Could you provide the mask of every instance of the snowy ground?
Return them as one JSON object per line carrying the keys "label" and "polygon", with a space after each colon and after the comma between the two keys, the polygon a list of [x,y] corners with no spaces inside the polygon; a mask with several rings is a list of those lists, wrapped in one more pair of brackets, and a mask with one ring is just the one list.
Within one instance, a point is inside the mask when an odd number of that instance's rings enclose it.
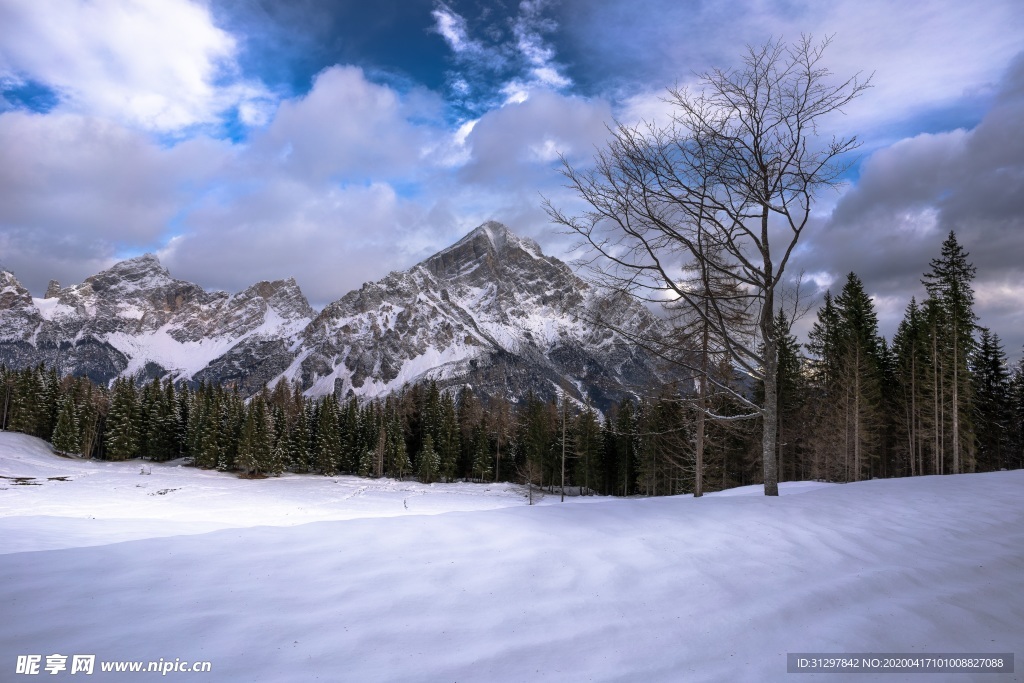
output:
{"label": "snowy ground", "polygon": [[[106,463],[58,458],[40,440],[0,432],[0,666],[0,680],[34,680],[14,673],[20,654],[96,654],[96,661],[211,661],[211,674],[171,673],[169,679],[220,681],[711,681],[1024,680],[1024,471],[867,482],[847,485],[790,484],[779,499],[767,499],[750,487],[703,498],[578,499],[562,506],[555,495],[530,508],[519,486],[431,485],[339,477],[295,476],[253,481],[169,464]],[[1016,652],[1016,674],[787,675],[787,652]],[[161,674],[100,673],[41,675],[48,680],[145,680]]]}

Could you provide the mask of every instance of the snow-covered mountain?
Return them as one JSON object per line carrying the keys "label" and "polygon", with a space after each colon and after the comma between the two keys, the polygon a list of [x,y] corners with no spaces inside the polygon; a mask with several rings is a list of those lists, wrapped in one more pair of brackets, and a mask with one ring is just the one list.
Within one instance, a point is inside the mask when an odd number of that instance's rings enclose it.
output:
{"label": "snow-covered mountain", "polygon": [[518,398],[531,391],[542,397],[552,396],[562,384],[578,399],[586,397],[598,404],[650,387],[659,374],[652,358],[597,321],[601,317],[624,329],[657,325],[657,320],[644,308],[626,297],[613,297],[595,290],[556,258],[544,256],[536,242],[519,237],[500,224],[491,221],[475,229],[463,239],[407,271],[394,272],[378,282],[369,283],[325,308],[306,330],[297,357],[285,375],[299,380],[314,395],[333,391],[365,397],[379,396],[426,378],[436,379],[443,387],[470,383],[478,393]]}
{"label": "snow-covered mountain", "polygon": [[660,376],[654,359],[596,320],[610,320],[620,329],[658,326],[657,318],[627,297],[603,294],[572,273],[563,262],[543,255],[537,244],[492,221],[477,228],[459,242],[406,271],[397,272],[349,293],[316,315],[293,279],[259,283],[239,293],[209,292],[195,284],[174,279],[152,254],[128,260],[68,288],[52,281],[44,298],[35,298],[8,272],[0,272],[0,361],[15,368],[43,361],[103,383],[121,375],[232,382],[248,394],[281,377],[299,381],[308,395],[338,393],[368,398],[385,395],[417,381],[434,378],[443,386],[472,385],[478,393],[516,399],[531,391],[546,398],[565,385],[573,396],[601,405],[651,385]]}
{"label": "snow-covered mountain", "polygon": [[60,372],[87,376],[104,383],[120,375],[148,378],[169,375],[177,379],[236,382],[245,390],[256,390],[290,364],[299,335],[315,314],[294,280],[260,282],[239,293],[208,292],[197,285],[172,278],[156,257],[149,254],[119,263],[77,285],[63,288],[52,280],[43,299],[33,298],[9,272],[0,273],[0,360],[13,368],[44,362],[57,365]]}

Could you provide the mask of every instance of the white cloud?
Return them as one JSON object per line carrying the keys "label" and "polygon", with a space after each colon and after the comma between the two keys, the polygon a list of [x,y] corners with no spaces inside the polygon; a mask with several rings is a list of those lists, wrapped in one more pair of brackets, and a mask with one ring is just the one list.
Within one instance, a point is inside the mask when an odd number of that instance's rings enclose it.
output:
{"label": "white cloud", "polygon": [[360,68],[334,66],[317,75],[310,93],[302,97],[282,102],[266,131],[255,135],[252,144],[254,153],[269,159],[282,160],[288,167],[288,172],[314,179],[334,178],[360,181],[410,173],[419,165],[423,153],[430,145],[431,133],[424,127],[411,124],[406,117],[402,101],[397,92],[388,87],[369,82]]}
{"label": "white cloud", "polygon": [[478,121],[466,139],[472,150],[470,160],[463,170],[462,177],[470,182],[529,188],[539,191],[561,183],[553,162],[559,153],[565,154],[575,163],[588,163],[595,145],[604,141],[607,135],[606,123],[611,119],[610,107],[605,101],[566,96],[546,90],[533,91],[529,98],[489,112]]}
{"label": "white cloud", "polygon": [[976,5],[952,0],[924,3],[894,3],[883,0],[846,0],[842,2],[810,4],[806,9],[809,27],[818,37],[835,34],[834,42],[827,54],[828,65],[839,75],[851,75],[857,71],[874,72],[873,89],[836,124],[849,131],[871,134],[872,130],[967,101],[980,109],[983,101],[994,93],[1006,64],[1022,47],[1020,36],[1024,30],[1024,16],[1018,3],[1002,1],[986,3],[983,12]]}
{"label": "white cloud", "polygon": [[10,111],[0,116],[0,146],[4,151],[4,162],[0,167],[0,225],[25,228],[42,237],[87,234],[107,242],[146,242],[159,236],[187,198],[186,184],[193,185],[209,178],[222,161],[227,145],[201,138],[169,148],[160,147],[142,133],[103,120],[71,114],[39,115]]}
{"label": "white cloud", "polygon": [[0,149],[4,149],[4,163],[0,165],[0,252],[5,262],[33,292],[40,294],[49,278],[81,279],[110,264],[122,249],[145,248],[161,241],[176,219],[231,158],[229,145],[202,137],[170,147],[159,146],[144,133],[112,122],[70,113],[32,114],[15,111],[0,115]]}
{"label": "white cloud", "polygon": [[308,298],[322,306],[362,283],[382,276],[392,267],[408,265],[411,259],[404,254],[405,237],[425,219],[423,209],[398,197],[394,189],[385,183],[343,188],[307,184],[279,176],[249,187],[249,191],[226,203],[211,200],[189,217],[190,230],[169,243],[159,255],[176,276],[203,282],[208,286],[236,290],[261,279],[296,277]]}
{"label": "white cloud", "polygon": [[257,111],[271,96],[261,84],[239,79],[235,59],[238,48],[235,38],[215,25],[207,7],[185,0],[36,0],[4,4],[0,9],[0,77],[41,82],[59,92],[63,109],[108,118],[148,130],[170,132],[216,121],[222,113],[236,106],[244,107],[243,120],[258,121]]}
{"label": "white cloud", "polygon": [[544,39],[543,34],[557,30],[557,23],[544,17],[546,1],[542,0],[524,0],[520,4],[520,12],[514,23],[513,29],[518,50],[530,66],[530,73],[535,83],[555,89],[562,89],[572,85],[572,80],[560,73],[560,67],[555,61],[555,51]]}
{"label": "white cloud", "polygon": [[441,1],[431,13],[435,20],[435,29],[445,40],[454,53],[462,53],[474,46],[469,38],[465,19]]}
{"label": "white cloud", "polygon": [[461,97],[497,90],[503,97],[496,104],[520,103],[529,97],[531,92],[538,89],[564,90],[573,84],[557,61],[555,51],[544,36],[558,30],[558,24],[548,16],[546,0],[523,0],[518,7],[518,11],[511,23],[511,37],[501,35],[505,29],[492,26],[490,31],[484,31],[491,40],[485,41],[471,37],[467,20],[443,2],[438,1],[432,13],[435,20],[434,30],[443,37],[451,49],[461,72],[449,74],[449,86],[453,92]]}

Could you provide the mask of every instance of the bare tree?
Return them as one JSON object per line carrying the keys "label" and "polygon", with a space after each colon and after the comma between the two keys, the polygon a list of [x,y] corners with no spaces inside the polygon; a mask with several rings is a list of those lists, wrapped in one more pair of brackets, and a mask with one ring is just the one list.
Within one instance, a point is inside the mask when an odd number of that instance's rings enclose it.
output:
{"label": "bare tree", "polygon": [[[836,183],[843,170],[840,157],[857,147],[856,137],[819,139],[818,119],[840,110],[870,86],[858,76],[836,82],[821,61],[830,39],[816,43],[806,36],[790,47],[777,40],[747,50],[740,68],[701,73],[699,89],[672,88],[666,101],[674,111],[667,127],[649,123],[638,126],[616,125],[607,149],[598,152],[593,168],[579,170],[563,160],[568,185],[590,206],[582,215],[572,217],[545,201],[551,219],[578,234],[595,253],[589,265],[602,283],[648,301],[686,305],[712,329],[733,363],[754,380],[764,382],[764,400],[758,404],[749,396],[739,397],[763,420],[762,453],[765,495],[777,495],[776,439],[777,403],[777,336],[774,315],[784,272],[810,217],[814,197],[819,191]],[[731,307],[717,297],[701,297],[709,288],[687,286],[689,264],[695,264],[699,278],[729,277],[739,284],[738,294],[756,322],[753,331],[733,329]]]}

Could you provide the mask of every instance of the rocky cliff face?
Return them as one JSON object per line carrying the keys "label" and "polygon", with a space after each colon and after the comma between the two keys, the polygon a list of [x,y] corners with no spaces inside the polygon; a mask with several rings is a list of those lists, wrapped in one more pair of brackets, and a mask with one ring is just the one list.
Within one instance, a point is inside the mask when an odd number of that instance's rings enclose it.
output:
{"label": "rocky cliff face", "polygon": [[[76,285],[64,288],[52,281],[44,299],[32,299],[9,273],[0,274],[0,359],[10,366],[19,367],[40,362],[57,365],[60,372],[87,376],[98,382],[107,382],[119,375],[137,375],[144,378],[169,376],[184,380],[236,381],[248,389],[259,376],[275,377],[291,362],[290,347],[315,314],[293,280],[259,283],[240,293],[208,292],[192,283],[174,279],[153,255],[147,255],[122,262]],[[245,356],[248,367],[240,374],[235,359]]]}
{"label": "rocky cliff face", "polygon": [[544,255],[536,243],[517,236],[498,223],[486,223],[455,244],[409,270],[395,273],[345,295],[316,315],[293,280],[261,282],[237,294],[209,292],[194,284],[174,279],[151,254],[128,260],[69,288],[52,281],[44,298],[34,300],[9,272],[0,272],[0,361],[16,368],[41,362],[58,365],[60,371],[107,382],[120,375],[229,382],[250,393],[281,378],[298,381],[309,396],[337,393],[368,398],[386,395],[407,385],[432,378],[447,388],[471,384],[478,393],[517,399],[531,392],[549,398],[562,386],[577,398],[601,405],[650,386],[660,375],[655,360],[598,321],[607,320],[620,329],[657,328],[658,321],[630,298],[601,293],[573,274],[564,263]]}
{"label": "rocky cliff face", "polygon": [[564,263],[544,255],[536,243],[517,236],[498,223],[486,223],[449,248],[409,270],[392,273],[378,282],[367,284],[324,309],[305,332],[295,361],[286,373],[312,392],[370,397],[387,394],[407,384],[433,378],[443,386],[472,385],[477,393],[518,398],[531,391],[544,398],[552,395],[563,385],[575,396],[601,405],[652,384],[659,374],[653,360],[596,320],[611,317],[617,325],[650,327],[658,324],[648,311],[628,299],[605,296],[574,275]]}

